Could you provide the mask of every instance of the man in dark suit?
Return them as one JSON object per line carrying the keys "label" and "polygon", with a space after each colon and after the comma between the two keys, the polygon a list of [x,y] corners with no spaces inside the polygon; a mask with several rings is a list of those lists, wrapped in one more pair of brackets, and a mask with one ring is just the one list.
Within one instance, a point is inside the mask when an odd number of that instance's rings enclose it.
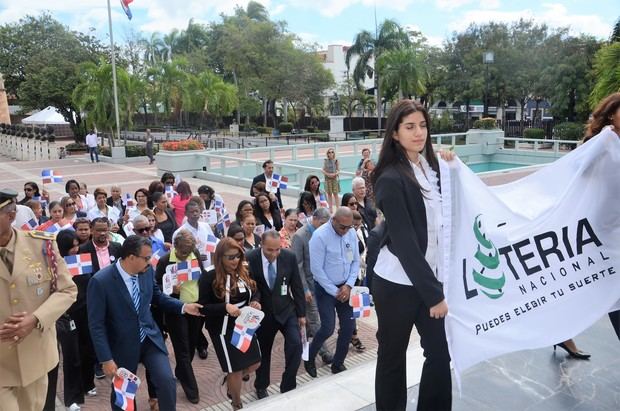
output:
{"label": "man in dark suit", "polygon": [[256,373],[255,389],[259,399],[269,396],[266,390],[270,383],[271,350],[276,333],[280,331],[283,335],[285,340],[285,368],[279,390],[283,393],[296,388],[296,374],[301,361],[302,347],[300,331],[300,327],[305,327],[305,301],[303,288],[295,254],[289,250],[281,249],[279,232],[271,230],[264,233],[262,237],[262,248],[253,250],[246,255],[251,276],[257,284],[261,297],[261,305],[265,316],[256,332],[261,348],[261,364]]}
{"label": "man in dark suit", "polygon": [[265,182],[267,192],[274,192],[277,199],[279,208],[282,209],[283,207],[281,197],[280,189],[278,188],[273,191],[274,189],[271,185],[272,177],[273,175],[274,165],[272,160],[266,160],[262,165],[264,173],[254,177],[250,189],[250,196],[254,198],[253,188],[257,182]]}
{"label": "man in dark suit", "polygon": [[126,207],[123,203],[121,187],[116,185],[111,187],[111,196],[106,199],[106,204],[111,207],[116,207],[118,210],[121,217],[125,214]]}
{"label": "man in dark suit", "polygon": [[[119,261],[99,271],[90,281],[88,288],[88,314],[90,331],[98,360],[102,363],[104,373],[109,377],[114,376],[120,366],[136,374],[139,361],[144,364],[157,390],[159,408],[163,411],[172,411],[176,409],[176,383],[172,373],[164,340],[150,312],[150,303],[156,303],[165,311],[199,315],[199,303],[185,304],[162,293],[154,281],[154,274],[150,262],[152,255],[150,239],[138,236],[129,236],[121,247]],[[112,410],[121,410],[114,403],[114,390],[111,391]]]}
{"label": "man in dark suit", "polygon": [[91,234],[92,238],[80,246],[79,253],[90,253],[93,266],[93,274],[106,267],[111,264],[114,264],[118,258],[121,246],[120,244],[109,240],[110,221],[104,217],[99,217],[92,220],[90,224]]}

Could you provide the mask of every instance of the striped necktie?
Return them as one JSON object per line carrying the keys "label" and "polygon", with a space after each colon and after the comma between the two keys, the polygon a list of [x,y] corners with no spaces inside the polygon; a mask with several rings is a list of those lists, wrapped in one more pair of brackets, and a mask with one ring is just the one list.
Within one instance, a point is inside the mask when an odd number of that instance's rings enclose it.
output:
{"label": "striped necktie", "polygon": [[137,276],[131,276],[132,286],[132,298],[135,309],[138,316],[139,332],[140,342],[143,342],[146,336],[145,330],[141,327],[139,318],[140,306],[140,293]]}

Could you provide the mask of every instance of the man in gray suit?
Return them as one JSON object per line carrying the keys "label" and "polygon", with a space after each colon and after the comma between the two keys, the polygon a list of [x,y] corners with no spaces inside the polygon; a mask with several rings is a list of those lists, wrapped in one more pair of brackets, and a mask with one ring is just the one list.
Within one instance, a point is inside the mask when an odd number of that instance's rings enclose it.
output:
{"label": "man in gray suit", "polygon": [[[313,337],[320,326],[320,319],[316,302],[314,295],[314,279],[310,267],[310,262],[309,243],[313,233],[317,228],[329,221],[330,214],[327,208],[318,208],[313,213],[311,222],[306,224],[296,232],[292,239],[291,246],[291,250],[295,253],[300,272],[306,300],[306,329],[308,338]],[[331,364],[333,356],[324,344],[319,352],[324,363]]]}

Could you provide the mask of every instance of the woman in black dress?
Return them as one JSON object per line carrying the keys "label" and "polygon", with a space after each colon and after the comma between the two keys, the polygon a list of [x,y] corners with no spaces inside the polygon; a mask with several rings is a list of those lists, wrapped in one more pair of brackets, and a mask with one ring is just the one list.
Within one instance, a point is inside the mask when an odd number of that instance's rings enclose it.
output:
{"label": "woman in black dress", "polygon": [[260,296],[255,282],[251,279],[245,264],[243,248],[233,239],[226,237],[218,243],[214,256],[214,269],[209,271],[199,279],[199,302],[203,307],[200,312],[205,315],[205,325],[210,335],[217,356],[223,371],[228,373],[226,380],[229,395],[232,400],[232,405],[235,410],[242,408],[241,396],[242,377],[256,371],[260,364],[260,349],[256,338],[253,338],[249,348],[245,353],[238,350],[231,342],[235,320],[240,314],[240,309],[247,305],[260,310]]}
{"label": "woman in black dress", "polygon": [[164,193],[157,192],[152,195],[154,206],[153,211],[154,211],[157,223],[157,227],[162,231],[164,238],[164,242],[172,243],[172,236],[178,227],[177,223],[172,210],[168,208],[168,201]]}

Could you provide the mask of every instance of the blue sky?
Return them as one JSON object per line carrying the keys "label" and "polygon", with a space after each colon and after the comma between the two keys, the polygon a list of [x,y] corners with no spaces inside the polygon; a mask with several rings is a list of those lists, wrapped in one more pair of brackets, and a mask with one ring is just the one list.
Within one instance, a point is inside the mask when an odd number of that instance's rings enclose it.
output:
{"label": "blue sky", "polygon": [[[618,0],[566,0],[562,1],[508,0],[260,0],[267,8],[273,19],[287,21],[289,30],[296,33],[306,41],[315,42],[323,46],[330,44],[350,44],[355,34],[362,29],[374,30],[374,11],[376,6],[377,18],[379,22],[386,18],[393,18],[401,24],[423,32],[432,44],[439,44],[454,31],[462,31],[472,22],[479,23],[494,21],[514,21],[522,17],[545,23],[552,27],[570,26],[573,34],[584,32],[600,38],[607,38],[615,21],[620,15]],[[248,1],[208,0],[136,0],[130,5],[135,18],[129,23],[122,10],[118,0],[110,0],[112,6],[115,40],[120,43],[132,29],[146,36],[155,31],[165,33],[174,28],[185,28],[190,17],[198,22],[207,23],[220,20],[220,13],[230,14],[236,3],[244,8]],[[15,21],[28,14],[37,14],[47,9],[53,16],[73,29],[85,32],[92,30],[94,35],[107,41],[107,15],[106,0],[0,0],[0,24]]]}

